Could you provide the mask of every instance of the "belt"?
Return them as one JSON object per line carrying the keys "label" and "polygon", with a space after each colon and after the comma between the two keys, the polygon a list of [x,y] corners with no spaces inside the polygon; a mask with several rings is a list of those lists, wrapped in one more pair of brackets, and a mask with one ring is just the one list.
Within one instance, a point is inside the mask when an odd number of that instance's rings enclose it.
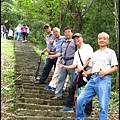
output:
{"label": "belt", "polygon": [[100,73],[98,72],[94,72],[94,73],[89,74],[91,75],[96,75]]}
{"label": "belt", "polygon": [[73,57],[69,58],[65,58],[65,60],[70,60],[75,58]]}

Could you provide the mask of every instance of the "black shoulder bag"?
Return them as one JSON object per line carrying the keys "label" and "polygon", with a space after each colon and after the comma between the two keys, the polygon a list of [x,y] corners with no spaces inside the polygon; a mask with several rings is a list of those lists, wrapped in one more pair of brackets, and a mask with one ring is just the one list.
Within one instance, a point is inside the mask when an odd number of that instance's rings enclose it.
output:
{"label": "black shoulder bag", "polygon": [[[88,75],[86,79],[85,78],[84,76],[83,79],[85,82],[88,82],[89,78],[90,80],[91,75]],[[78,50],[78,54],[82,65],[83,67],[83,63],[81,59],[79,51]],[[88,66],[84,68],[84,70],[88,69]],[[82,75],[83,70],[81,73]]]}
{"label": "black shoulder bag", "polygon": [[70,41],[68,41],[69,43],[67,45],[64,56],[61,57],[61,60],[60,60],[63,65],[67,64],[66,63],[66,61],[65,57],[68,46],[70,43]]}

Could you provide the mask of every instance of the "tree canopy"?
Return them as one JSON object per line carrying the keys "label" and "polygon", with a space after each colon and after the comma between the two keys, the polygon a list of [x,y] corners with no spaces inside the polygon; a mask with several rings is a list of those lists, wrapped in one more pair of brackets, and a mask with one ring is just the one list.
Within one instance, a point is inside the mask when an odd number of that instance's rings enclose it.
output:
{"label": "tree canopy", "polygon": [[[101,31],[107,32],[110,36],[110,38],[109,47],[115,50],[117,54],[118,60],[119,58],[118,52],[119,50],[119,17],[118,19],[119,13],[119,1],[117,0],[65,0],[15,0],[1,0],[1,24],[4,24],[7,28],[8,30],[10,26],[13,30],[14,30],[17,25],[20,24],[25,24],[29,26],[30,30],[29,38],[29,42],[36,44],[36,45],[45,44],[44,38],[46,34],[44,32],[43,28],[44,24],[48,23],[51,24],[52,28],[55,27],[59,27],[61,30],[61,35],[64,35],[63,30],[64,28],[68,26],[72,28],[73,29],[73,33],[77,32],[81,33],[84,39],[84,42],[89,44],[93,47],[94,51],[98,49],[97,40],[97,36]],[[117,75],[116,83],[118,83],[118,77]],[[115,88],[118,88],[118,84],[117,87]]]}
{"label": "tree canopy", "polygon": [[6,1],[8,0],[2,0],[1,3],[1,24],[5,24],[7,28],[12,27],[13,29],[20,23],[29,25],[30,30],[29,41],[30,41],[37,44],[42,43],[40,42],[44,43],[44,38],[45,34],[43,28],[43,24],[48,23],[52,25],[52,27],[58,26],[61,30],[61,34],[63,35],[63,29],[68,26],[72,28],[73,29],[73,33],[78,32],[82,34],[84,38],[84,42],[91,44],[94,50],[98,49],[97,42],[96,43],[98,33],[102,32],[103,31],[107,32],[110,36],[110,42],[109,47],[110,47],[115,50],[118,55],[119,32],[118,22],[119,22],[118,18],[119,10],[119,1],[117,0],[112,1],[110,0],[100,0],[102,1],[96,0],[48,0],[16,0],[12,0]]}

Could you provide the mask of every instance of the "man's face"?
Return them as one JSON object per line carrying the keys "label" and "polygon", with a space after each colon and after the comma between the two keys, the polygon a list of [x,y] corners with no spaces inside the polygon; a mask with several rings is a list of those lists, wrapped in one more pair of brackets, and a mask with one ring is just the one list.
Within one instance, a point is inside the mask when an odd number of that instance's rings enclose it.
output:
{"label": "man's face", "polygon": [[74,37],[74,44],[78,46],[81,46],[82,42],[82,37]]}
{"label": "man's face", "polygon": [[107,37],[103,34],[104,35],[99,36],[98,39],[98,44],[100,47],[104,47],[108,45],[109,41]]}
{"label": "man's face", "polygon": [[59,38],[60,37],[60,33],[56,28],[54,31],[53,29],[53,33],[55,37],[55,38]]}
{"label": "man's face", "polygon": [[73,34],[71,30],[69,29],[67,30],[65,30],[64,33],[66,39],[71,39]]}
{"label": "man's face", "polygon": [[45,32],[47,33],[51,32],[51,27],[47,27],[47,25],[44,29]]}

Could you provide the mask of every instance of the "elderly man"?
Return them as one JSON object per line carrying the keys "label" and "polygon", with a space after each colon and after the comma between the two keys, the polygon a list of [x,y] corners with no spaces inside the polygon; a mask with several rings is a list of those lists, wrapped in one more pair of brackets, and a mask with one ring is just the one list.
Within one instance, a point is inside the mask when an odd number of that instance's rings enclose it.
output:
{"label": "elderly man", "polygon": [[[55,40],[53,44],[53,49],[54,53],[52,54],[56,54],[60,52],[61,46],[61,45],[65,39],[65,36],[61,36],[60,33],[60,29],[58,27],[54,27],[53,29],[53,33],[55,37]],[[57,66],[60,62],[60,58],[62,57],[58,57],[57,60],[55,69],[54,73],[52,77],[52,79],[49,84],[45,89],[46,90],[56,91],[55,90],[56,86],[57,86],[59,74],[60,72],[60,68]],[[66,87],[66,83],[64,85],[64,90]],[[68,80],[67,78],[66,82],[68,81]]]}
{"label": "elderly man", "polygon": [[[62,112],[74,112],[73,110],[74,100],[74,96],[76,89],[76,84],[78,84],[78,88],[82,87],[87,84],[87,81],[84,81],[82,74],[83,69],[84,70],[88,70],[90,67],[88,65],[90,60],[93,53],[93,49],[89,44],[85,44],[83,41],[83,38],[81,34],[79,33],[75,33],[72,38],[74,39],[74,44],[77,45],[78,49],[75,53],[74,58],[73,64],[69,66],[63,65],[59,65],[60,68],[68,69],[72,69],[76,68],[77,73],[81,76],[79,77],[78,81],[77,80],[78,75],[72,83],[70,87],[69,88],[68,93],[69,93],[66,100],[65,107],[59,111]],[[92,111],[92,101],[90,101],[86,106],[84,113],[85,115],[83,116],[87,117],[90,117],[90,115]],[[75,82],[79,82],[77,83]]]}
{"label": "elderly man", "polygon": [[109,36],[107,33],[103,32],[102,32],[98,34],[98,41],[99,49],[95,52],[93,54],[90,61],[89,66],[92,68],[87,71],[87,73],[85,70],[83,75],[86,77],[91,74],[91,78],[90,79],[84,88],[79,96],[78,95],[77,101],[76,116],[76,120],[84,120],[84,113],[85,105],[89,102],[97,95],[99,101],[100,109],[100,115],[98,119],[101,120],[107,120],[108,114],[108,107],[110,98],[111,80],[111,74],[117,71],[118,64],[116,55],[115,51],[107,47],[107,46],[109,42]]}
{"label": "elderly man", "polygon": [[[53,59],[57,57],[60,57],[61,55],[61,61],[63,64],[70,65],[73,63],[74,57],[75,52],[77,48],[76,47],[73,41],[72,37],[73,33],[72,34],[72,29],[68,27],[67,26],[64,30],[65,40],[62,45],[61,48],[60,53],[58,53],[54,55],[50,55],[50,58]],[[55,92],[55,96],[50,99],[55,100],[61,100],[62,98],[62,94],[63,88],[67,75],[69,75],[70,79],[70,84],[72,84],[72,82],[74,79],[75,69],[69,70],[65,69],[61,69],[60,72],[58,80],[58,84],[57,84]]]}

